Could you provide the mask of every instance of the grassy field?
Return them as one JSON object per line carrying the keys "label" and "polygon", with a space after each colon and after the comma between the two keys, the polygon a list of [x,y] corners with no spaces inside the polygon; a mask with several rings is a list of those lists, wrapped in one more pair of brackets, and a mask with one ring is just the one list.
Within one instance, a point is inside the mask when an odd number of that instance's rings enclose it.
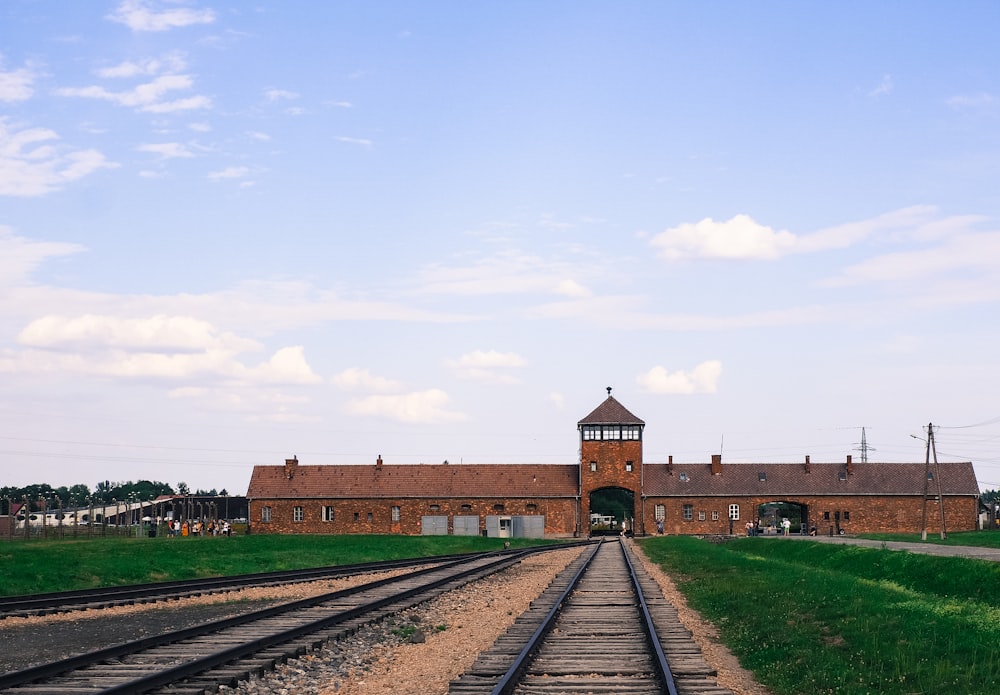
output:
{"label": "grassy field", "polygon": [[817,693],[859,694],[864,693],[995,693],[1000,679],[1000,564],[983,561],[937,557],[852,546],[746,538],[718,545],[689,537],[659,537],[640,541],[645,552],[673,576],[692,607],[719,628],[721,638],[758,679],[780,694]]}
{"label": "grassy field", "polygon": [[[325,566],[498,549],[503,547],[503,539],[454,536],[366,536],[362,535],[318,536],[255,535],[251,536],[185,538],[111,538],[70,541],[23,541],[0,543],[0,595],[13,595],[98,587]],[[539,543],[522,539],[511,539],[512,547]]]}
{"label": "grassy field", "polygon": [[939,532],[928,532],[926,541],[921,541],[920,533],[902,534],[863,534],[859,537],[877,540],[915,542],[926,542],[945,545],[953,545],[976,546],[994,548],[1000,548],[1000,532],[993,530],[985,531],[967,531],[946,533],[946,539],[941,540]]}

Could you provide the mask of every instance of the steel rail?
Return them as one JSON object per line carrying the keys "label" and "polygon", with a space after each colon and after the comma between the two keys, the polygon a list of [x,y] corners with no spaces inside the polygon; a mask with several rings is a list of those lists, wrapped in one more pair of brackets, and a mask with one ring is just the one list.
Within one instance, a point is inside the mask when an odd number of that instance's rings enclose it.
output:
{"label": "steel rail", "polygon": [[566,600],[576,587],[603,543],[603,540],[596,544],[588,557],[573,575],[564,591],[562,591],[552,607],[547,613],[542,622],[529,638],[511,665],[492,690],[490,695],[509,695],[530,664],[530,658],[537,650],[541,642],[552,629],[555,623],[555,618],[561,610]]}
{"label": "steel rail", "polygon": [[196,593],[219,592],[234,588],[275,584],[295,583],[437,563],[513,551],[491,551],[487,553],[468,553],[322,567],[162,582],[147,584],[97,588],[5,597],[0,597],[0,616],[8,615],[16,612],[72,610],[96,603],[126,603],[141,599],[155,600]]}
{"label": "steel rail", "polygon": [[635,587],[643,619],[642,624],[648,641],[653,648],[656,656],[654,662],[658,676],[667,689],[668,695],[678,695],[676,684],[667,659],[657,634],[656,627],[637,574],[629,550],[622,539],[622,548],[629,571],[634,588]]}
{"label": "steel rail", "polygon": [[[505,554],[489,553],[415,571],[404,576],[382,579],[356,587],[299,600],[249,613],[94,651],[67,659],[6,674],[0,676],[0,689],[7,689],[67,673],[90,665],[122,657],[140,651],[171,644],[302,609],[435,572],[440,572],[495,555],[498,559],[484,567],[480,566],[450,574],[440,579],[346,611],[342,611],[316,622],[327,625],[311,625],[308,629],[296,628],[286,631],[289,636],[279,638],[276,643],[288,641],[308,632],[356,617],[361,613],[378,609],[386,604],[408,598],[422,591],[427,591],[450,581],[492,568],[493,572],[517,562],[531,551],[520,550]],[[246,650],[239,647],[226,650],[220,655],[211,655],[172,670],[172,679],[193,675],[213,666],[227,663],[235,658],[232,651],[251,652],[260,646]],[[119,689],[114,688],[101,692],[138,693],[167,683],[153,676],[148,679],[139,679]]]}

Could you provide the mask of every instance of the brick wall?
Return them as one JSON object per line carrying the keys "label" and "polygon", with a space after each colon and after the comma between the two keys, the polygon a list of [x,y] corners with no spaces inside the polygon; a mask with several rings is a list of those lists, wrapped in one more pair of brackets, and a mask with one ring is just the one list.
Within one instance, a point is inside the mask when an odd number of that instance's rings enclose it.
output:
{"label": "brick wall", "polygon": [[[590,494],[596,490],[608,487],[615,487],[629,489],[634,493],[635,501],[633,516],[638,521],[641,517],[640,497],[641,493],[641,470],[643,450],[641,440],[586,440],[581,442],[581,460],[582,514],[583,524],[581,531],[585,533],[589,532],[590,505]],[[627,470],[627,462],[632,462],[632,471]],[[596,471],[592,470],[591,462],[596,462]]]}
{"label": "brick wall", "polygon": [[[919,533],[922,528],[922,498],[901,496],[833,496],[827,497],[784,497],[780,501],[806,505],[805,522],[817,528],[819,534],[837,533],[838,529],[848,534],[875,532],[894,532]],[[658,503],[665,506],[664,534],[726,534],[730,532],[729,507],[733,504],[738,505],[740,519],[733,522],[733,532],[741,534],[748,519],[757,522],[758,505],[778,501],[774,497],[761,498],[745,497],[723,498],[659,498],[649,497],[642,501],[642,513],[647,533],[656,533],[655,508]],[[945,525],[947,531],[974,530],[977,526],[977,504],[973,497],[945,497]],[[929,533],[940,533],[940,509],[937,502],[927,501],[927,528]],[[683,518],[684,505],[691,505],[692,516],[690,520]]]}
{"label": "brick wall", "polygon": [[[575,532],[577,520],[577,505],[574,499],[541,497],[528,499],[494,498],[464,499],[434,498],[408,499],[363,499],[253,500],[250,504],[250,525],[252,533],[398,534],[403,535],[421,535],[420,519],[424,516],[447,516],[449,520],[449,534],[453,529],[453,517],[458,515],[479,517],[480,534],[485,527],[485,517],[491,515],[545,515],[545,534],[552,536],[569,536]],[[334,513],[332,522],[323,520],[324,507],[333,507]],[[271,513],[271,522],[262,522],[262,510],[269,506]],[[392,506],[400,507],[399,522],[392,521]],[[302,521],[294,521],[294,507],[302,507]]]}

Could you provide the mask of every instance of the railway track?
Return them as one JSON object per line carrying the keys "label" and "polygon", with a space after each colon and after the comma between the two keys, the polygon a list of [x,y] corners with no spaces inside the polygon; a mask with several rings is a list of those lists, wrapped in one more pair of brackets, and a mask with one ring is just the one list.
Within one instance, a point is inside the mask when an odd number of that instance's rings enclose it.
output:
{"label": "railway track", "polygon": [[360,627],[430,599],[450,589],[510,567],[537,549],[464,557],[397,577],[375,581],[361,586],[288,603],[244,615],[144,639],[0,676],[0,693],[15,695],[46,695],[162,693],[190,695],[216,691],[219,685],[233,685],[253,674],[259,674],[281,662],[356,631]]}
{"label": "railway track", "polygon": [[4,597],[0,597],[0,619],[8,617],[23,617],[155,602],[233,591],[253,587],[275,586],[336,578],[451,562],[471,555],[463,554],[314,568],[144,584]]}
{"label": "railway track", "polygon": [[613,693],[621,695],[732,695],[730,691],[717,685],[714,671],[704,660],[689,631],[681,625],[675,609],[665,601],[657,583],[645,573],[625,541],[605,541],[572,563],[491,649],[481,654],[467,673],[450,684],[449,695],[541,695],[599,693]]}

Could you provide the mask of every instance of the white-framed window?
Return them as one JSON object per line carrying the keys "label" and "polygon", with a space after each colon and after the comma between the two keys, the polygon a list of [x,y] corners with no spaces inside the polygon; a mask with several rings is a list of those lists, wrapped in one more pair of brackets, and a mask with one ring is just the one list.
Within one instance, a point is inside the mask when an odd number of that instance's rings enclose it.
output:
{"label": "white-framed window", "polygon": [[716,510],[712,512],[712,520],[714,521],[718,521],[720,516],[720,514],[718,510]]}
{"label": "white-framed window", "polygon": [[399,522],[401,518],[401,510],[400,506],[391,506],[391,521],[395,522]]}
{"label": "white-framed window", "polygon": [[302,522],[304,518],[303,510],[303,506],[293,506],[293,522]]}
{"label": "white-framed window", "polygon": [[272,508],[269,506],[264,506],[261,510],[261,520],[263,523],[267,523],[271,522],[272,516]]}
{"label": "white-framed window", "polygon": [[730,504],[729,507],[729,520],[739,520],[740,516],[739,505],[737,504]]}
{"label": "white-framed window", "polygon": [[322,518],[324,522],[331,522],[335,521],[335,511],[333,506],[323,506],[322,511]]}
{"label": "white-framed window", "polygon": [[684,520],[693,520],[693,505],[689,504],[685,504],[683,507],[683,513],[682,515]]}
{"label": "white-framed window", "polygon": [[590,471],[592,472],[596,472],[597,470],[597,461],[590,461]]}
{"label": "white-framed window", "polygon": [[706,512],[704,511],[699,511],[698,514],[698,520],[701,521],[705,521],[706,519]]}
{"label": "white-framed window", "polygon": [[661,504],[656,504],[654,508],[654,517],[656,521],[661,521],[665,520],[665,505]]}
{"label": "white-framed window", "polygon": [[626,461],[625,468],[627,473],[628,472],[632,472],[634,468],[634,462],[632,461]]}

